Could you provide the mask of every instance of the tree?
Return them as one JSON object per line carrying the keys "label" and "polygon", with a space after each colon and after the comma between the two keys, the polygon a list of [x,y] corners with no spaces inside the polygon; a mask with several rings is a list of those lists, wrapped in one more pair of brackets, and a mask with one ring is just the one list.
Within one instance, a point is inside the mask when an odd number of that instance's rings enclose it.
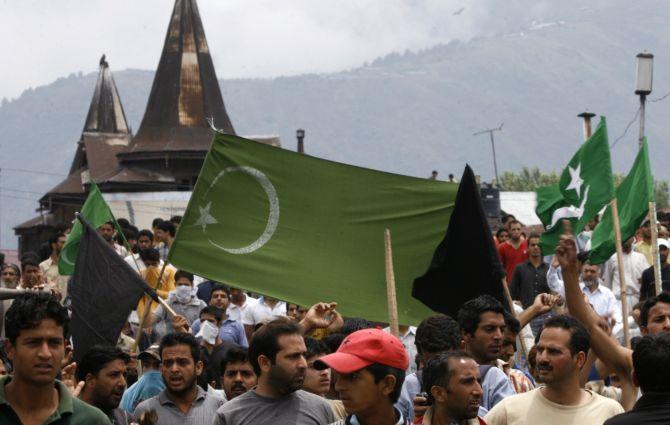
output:
{"label": "tree", "polygon": [[[521,171],[517,173],[509,171],[505,171],[500,178],[500,186],[502,190],[509,191],[535,191],[538,187],[556,184],[559,182],[560,177],[556,172],[546,173],[541,172],[538,167],[531,168],[523,167]],[[657,209],[665,208],[669,205],[670,201],[669,193],[670,189],[668,182],[664,180],[654,180],[655,194]],[[613,174],[614,182],[614,186],[618,187],[625,175],[620,173]]]}

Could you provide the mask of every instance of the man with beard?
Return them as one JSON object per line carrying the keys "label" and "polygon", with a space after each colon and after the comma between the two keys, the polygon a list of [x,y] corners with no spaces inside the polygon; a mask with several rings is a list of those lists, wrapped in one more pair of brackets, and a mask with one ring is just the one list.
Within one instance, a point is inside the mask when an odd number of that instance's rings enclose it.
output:
{"label": "man with beard", "polygon": [[[638,395],[637,389],[631,379],[633,368],[632,350],[620,345],[599,327],[599,318],[593,310],[584,300],[579,285],[576,247],[571,235],[565,234],[562,238],[556,250],[556,256],[563,271],[566,295],[566,303],[572,315],[585,324],[592,340],[592,349],[604,366],[606,375],[614,373],[618,376],[621,382],[622,394],[622,404],[626,410],[630,410],[633,406]],[[659,295],[648,299],[642,307],[640,314],[640,330],[643,336],[663,333],[670,334],[670,292],[664,291]]]}
{"label": "man with beard", "polygon": [[207,393],[197,385],[197,377],[202,373],[203,365],[200,359],[200,351],[198,342],[192,335],[185,333],[172,333],[165,336],[161,341],[159,351],[162,360],[161,367],[161,373],[166,386],[166,389],[156,396],[144,401],[138,405],[134,412],[134,421],[138,422],[143,413],[154,410],[158,417],[158,423],[162,425],[193,425],[210,424],[214,422],[216,410],[224,403],[223,399]]}
{"label": "man with beard", "polygon": [[0,424],[7,425],[34,424],[67,425],[109,425],[110,421],[100,410],[87,404],[73,396],[67,386],[56,379],[65,355],[65,342],[68,332],[69,319],[67,310],[53,296],[42,293],[27,293],[17,297],[5,315],[5,330],[7,337],[5,344],[7,355],[13,366],[13,375],[0,376]]}
{"label": "man with beard", "polygon": [[224,404],[217,412],[218,419],[214,424],[225,425],[292,425],[296,424],[307,425],[318,425],[327,424],[335,420],[334,415],[329,403],[321,397],[301,390],[305,378],[307,365],[305,357],[306,349],[299,325],[287,318],[278,318],[268,323],[255,332],[249,347],[250,361],[258,378],[257,387]]}
{"label": "man with beard", "polygon": [[58,269],[58,260],[61,252],[66,240],[66,235],[62,233],[58,233],[49,239],[49,244],[51,251],[50,257],[39,264],[42,275],[46,277],[47,282],[51,288],[56,289],[61,295],[63,300],[65,300],[67,293],[67,285],[68,277],[59,274]]}
{"label": "man with beard", "polygon": [[585,261],[582,266],[580,287],[595,311],[598,315],[616,323],[621,323],[621,310],[612,291],[600,283],[599,271],[599,266],[591,264],[589,261]]}
{"label": "man with beard", "polygon": [[484,421],[477,416],[483,392],[480,382],[479,366],[470,355],[462,351],[454,351],[437,355],[431,359],[423,370],[423,389],[432,403],[418,425],[485,425]]}
{"label": "man with beard", "polygon": [[80,394],[81,400],[99,409],[109,417],[113,425],[127,425],[131,422],[129,416],[124,410],[119,408],[120,401],[126,388],[126,381],[124,375],[127,364],[130,360],[130,356],[117,347],[96,345],[87,351],[78,364],[76,372],[77,381],[85,383]]}
{"label": "man with beard", "polygon": [[100,226],[98,229],[98,233],[105,239],[115,251],[119,255],[125,258],[128,254],[126,248],[118,244],[114,241],[115,227],[113,221],[108,221]]}
{"label": "man with beard", "polygon": [[[661,289],[664,291],[670,290],[670,265],[667,261],[670,251],[670,241],[663,239],[658,239],[658,247],[661,269]],[[643,301],[656,295],[655,278],[654,268],[651,266],[642,272],[640,292],[640,300]]]}
{"label": "man with beard", "polygon": [[231,347],[226,352],[221,361],[221,377],[222,387],[228,400],[230,400],[245,393],[257,385],[257,377],[249,360],[248,349],[244,347]]}
{"label": "man with beard", "polygon": [[505,310],[500,302],[488,295],[483,295],[465,302],[458,313],[458,322],[460,326],[462,338],[464,343],[465,351],[472,355],[476,362],[481,366],[480,371],[482,383],[484,390],[481,406],[488,411],[504,398],[515,394],[514,389],[504,372],[495,367],[502,350],[503,335],[506,328],[504,314]]}
{"label": "man with beard", "polygon": [[557,315],[546,320],[537,344],[537,371],[544,385],[534,390],[506,398],[496,405],[484,418],[489,425],[528,425],[541,423],[545,425],[586,424],[601,424],[609,418],[623,412],[621,405],[615,401],[599,395],[591,391],[582,389],[580,385],[580,372],[585,363],[590,344],[590,337],[584,326],[571,316]]}

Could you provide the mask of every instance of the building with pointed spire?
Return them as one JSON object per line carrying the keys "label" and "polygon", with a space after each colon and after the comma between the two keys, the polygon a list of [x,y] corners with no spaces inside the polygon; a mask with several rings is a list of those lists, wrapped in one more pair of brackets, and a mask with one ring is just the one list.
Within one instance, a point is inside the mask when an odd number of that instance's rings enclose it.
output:
{"label": "building with pointed spire", "polygon": [[37,250],[59,224],[71,222],[75,212],[80,210],[87,195],[86,185],[90,180],[101,181],[115,175],[118,171],[117,155],[128,148],[132,135],[126,119],[122,104],[108,63],[104,54],[100,60],[98,76],[94,92],[81,136],[77,143],[77,149],[67,177],[46,193],[39,201],[40,215],[15,227],[15,232],[19,237],[19,247],[21,252]]}

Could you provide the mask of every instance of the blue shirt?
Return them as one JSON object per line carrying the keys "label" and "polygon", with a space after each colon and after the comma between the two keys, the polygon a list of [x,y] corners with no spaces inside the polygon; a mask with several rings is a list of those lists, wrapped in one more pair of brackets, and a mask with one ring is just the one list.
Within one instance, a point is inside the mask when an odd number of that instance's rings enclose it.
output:
{"label": "blue shirt", "polygon": [[[248,341],[242,324],[232,319],[226,319],[220,326],[219,338],[225,342],[231,342],[244,347],[248,347]],[[199,332],[201,323],[200,319],[196,319],[191,325],[192,334],[195,335]]]}
{"label": "blue shirt", "polygon": [[140,402],[147,400],[157,395],[166,388],[160,372],[156,370],[149,370],[142,375],[139,380],[129,387],[124,393],[121,400],[120,407],[127,412],[132,413]]}
{"label": "blue shirt", "polygon": [[[496,367],[491,367],[486,374],[482,383],[483,394],[479,409],[478,416],[482,417],[501,400],[516,393],[507,376],[504,372]],[[415,372],[405,378],[399,399],[395,406],[402,414],[406,418],[414,418],[413,398],[421,393],[421,385]]]}

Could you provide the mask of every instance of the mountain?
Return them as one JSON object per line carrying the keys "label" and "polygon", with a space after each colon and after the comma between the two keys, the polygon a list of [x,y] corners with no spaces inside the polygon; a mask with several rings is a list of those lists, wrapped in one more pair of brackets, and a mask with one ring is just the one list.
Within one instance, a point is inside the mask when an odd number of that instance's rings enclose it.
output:
{"label": "mountain", "polygon": [[[632,122],[639,102],[633,92],[635,55],[645,49],[655,54],[656,79],[651,100],[670,92],[670,82],[665,77],[670,66],[668,51],[670,7],[662,0],[596,2],[590,9],[573,0],[554,10],[543,11],[544,20],[531,22],[513,32],[438,46],[419,52],[394,53],[360,67],[338,73],[262,79],[232,79],[219,82],[232,121],[238,134],[280,134],[284,148],[295,149],[295,129],[306,129],[305,147],[309,154],[337,161],[413,176],[428,176],[436,168],[444,179],[449,172],[459,176],[466,162],[487,181],[494,174],[489,136],[472,136],[476,131],[504,124],[503,132],[495,134],[499,170],[518,170],[523,166],[538,166],[544,171],[561,170],[582,141],[581,124],[576,115],[586,109],[608,116],[611,143],[632,123],[626,135],[612,150],[614,171],[626,173],[637,148],[637,121]],[[62,178],[54,175],[17,172],[12,169],[26,169],[65,175],[72,160],[95,84],[95,74],[73,74],[45,86],[27,90],[17,99],[0,103],[0,212],[1,246],[10,247],[17,245],[11,227],[35,215],[36,200]],[[648,103],[646,129],[650,144],[652,166],[658,178],[670,179],[665,135],[670,133],[670,98]],[[108,58],[131,126],[138,129],[152,82],[153,72],[138,70],[114,70],[114,58]]]}

